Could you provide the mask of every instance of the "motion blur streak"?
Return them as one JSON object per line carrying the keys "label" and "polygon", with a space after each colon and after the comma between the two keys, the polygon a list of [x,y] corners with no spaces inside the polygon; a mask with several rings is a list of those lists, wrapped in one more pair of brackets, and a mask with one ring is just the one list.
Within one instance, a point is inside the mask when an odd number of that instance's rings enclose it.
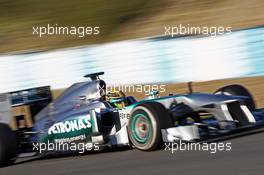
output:
{"label": "motion blur streak", "polygon": [[88,45],[83,47],[57,50],[53,51],[12,55],[4,55],[0,56],[0,92],[15,90],[45,85],[51,85],[53,89],[62,88],[66,87],[75,82],[85,80],[81,77],[88,73],[100,71],[105,71],[108,76],[104,78],[109,82],[117,84],[150,83],[157,82],[181,82],[195,80],[209,80],[235,77],[264,75],[264,70],[262,69],[264,65],[264,40],[264,27],[257,28],[238,31],[216,37],[191,37],[169,38],[161,37],[131,40],[100,45]]}

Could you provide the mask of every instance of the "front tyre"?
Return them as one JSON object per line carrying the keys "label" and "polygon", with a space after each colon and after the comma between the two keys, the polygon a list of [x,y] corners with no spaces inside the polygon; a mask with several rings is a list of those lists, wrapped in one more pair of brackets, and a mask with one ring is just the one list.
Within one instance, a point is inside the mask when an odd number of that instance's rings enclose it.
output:
{"label": "front tyre", "polygon": [[165,129],[173,126],[172,120],[171,119],[167,111],[163,105],[159,103],[155,102],[147,102],[137,105],[133,110],[130,117],[128,127],[128,134],[131,142],[137,149],[145,151],[149,151],[157,149],[161,147],[163,142],[162,140],[162,136],[161,129]]}
{"label": "front tyre", "polygon": [[248,98],[249,99],[245,100],[246,105],[249,109],[250,110],[255,110],[256,108],[256,107],[253,97],[247,89],[243,86],[235,84],[231,85],[225,86],[217,90],[215,93],[216,94],[232,95],[237,96],[243,96]]}

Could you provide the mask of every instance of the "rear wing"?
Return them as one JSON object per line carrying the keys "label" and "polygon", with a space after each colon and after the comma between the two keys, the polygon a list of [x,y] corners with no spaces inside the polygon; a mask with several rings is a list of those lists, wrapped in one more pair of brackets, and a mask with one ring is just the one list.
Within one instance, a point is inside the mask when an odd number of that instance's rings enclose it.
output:
{"label": "rear wing", "polygon": [[50,86],[45,86],[41,87],[33,88],[21,90],[19,91],[9,92],[10,96],[11,103],[11,107],[14,107],[24,105],[28,105],[44,101],[49,101],[49,103],[52,99],[51,90],[50,91]]}
{"label": "rear wing", "polygon": [[39,112],[45,107],[52,101],[52,96],[50,86],[42,86],[44,87],[39,87],[21,90],[17,91],[9,92],[4,94],[0,94],[0,122],[3,123],[10,124],[12,129],[15,130],[26,128],[30,128],[33,126],[34,120],[35,115]]}
{"label": "rear wing", "polygon": [[3,93],[1,94],[0,95],[0,123],[10,124],[8,123],[10,123],[12,119],[11,106],[10,102],[9,95],[8,93]]}

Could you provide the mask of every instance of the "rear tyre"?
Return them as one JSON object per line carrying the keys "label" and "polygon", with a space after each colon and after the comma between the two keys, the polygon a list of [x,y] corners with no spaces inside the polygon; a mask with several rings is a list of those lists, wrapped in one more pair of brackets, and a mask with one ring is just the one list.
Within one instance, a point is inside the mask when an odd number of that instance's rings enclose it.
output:
{"label": "rear tyre", "polygon": [[256,108],[256,107],[253,97],[248,90],[244,87],[240,85],[230,85],[223,87],[217,90],[215,93],[216,94],[232,95],[237,96],[244,96],[249,98],[245,101],[246,105],[249,109],[250,110],[255,110]]}
{"label": "rear tyre", "polygon": [[173,123],[167,111],[163,105],[159,103],[155,102],[146,102],[135,107],[131,114],[131,116],[129,120],[128,128],[128,132],[130,140],[135,147],[140,150],[147,151],[155,150],[156,149],[161,148],[163,142],[162,140],[162,136],[161,129],[165,129],[173,126]]}
{"label": "rear tyre", "polygon": [[14,133],[7,124],[0,123],[0,167],[7,166],[11,164],[16,160],[17,154],[17,145],[16,138]]}

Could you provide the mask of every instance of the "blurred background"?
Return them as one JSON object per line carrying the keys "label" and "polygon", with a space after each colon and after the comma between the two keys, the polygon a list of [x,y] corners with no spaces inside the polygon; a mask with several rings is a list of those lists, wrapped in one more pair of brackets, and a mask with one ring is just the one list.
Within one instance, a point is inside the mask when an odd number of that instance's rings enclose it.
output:
{"label": "blurred background", "polygon": [[[95,44],[130,39],[160,35],[164,34],[164,26],[181,24],[183,25],[188,24],[196,26],[231,26],[233,30],[258,26],[263,25],[264,13],[264,1],[260,0],[253,0],[249,1],[245,0],[154,0],[135,0],[131,1],[115,0],[64,0],[63,2],[59,0],[0,0],[0,53],[11,52],[21,50],[46,50],[91,44]],[[51,36],[40,38],[32,35],[32,26],[45,26],[48,24],[56,24],[64,26],[100,26],[101,30],[100,35],[93,37],[79,38],[75,36]]]}
{"label": "blurred background", "polygon": [[[93,72],[102,71],[106,72],[105,78],[107,82],[118,84],[132,84],[161,83],[168,84],[168,91],[179,92],[185,92],[185,86],[177,83],[191,81],[196,81],[195,86],[197,90],[214,91],[217,86],[233,82],[245,84],[253,91],[260,105],[264,104],[263,96],[261,92],[264,79],[264,49],[264,1],[260,0],[167,0],[135,0],[131,1],[113,0],[66,0],[62,1],[56,0],[0,0],[0,92],[6,92],[39,86],[50,85],[54,90],[63,89],[76,82],[85,80],[81,76]],[[232,33],[215,37],[201,36],[190,36],[170,38],[164,36],[164,26],[175,26],[179,24],[204,27],[220,26],[232,28]],[[40,37],[32,34],[32,26],[48,26],[46,24],[64,26],[100,26],[100,34],[88,36],[82,38],[68,35],[52,35]],[[62,90],[54,92],[55,98]],[[136,95],[140,98],[144,94]]]}

